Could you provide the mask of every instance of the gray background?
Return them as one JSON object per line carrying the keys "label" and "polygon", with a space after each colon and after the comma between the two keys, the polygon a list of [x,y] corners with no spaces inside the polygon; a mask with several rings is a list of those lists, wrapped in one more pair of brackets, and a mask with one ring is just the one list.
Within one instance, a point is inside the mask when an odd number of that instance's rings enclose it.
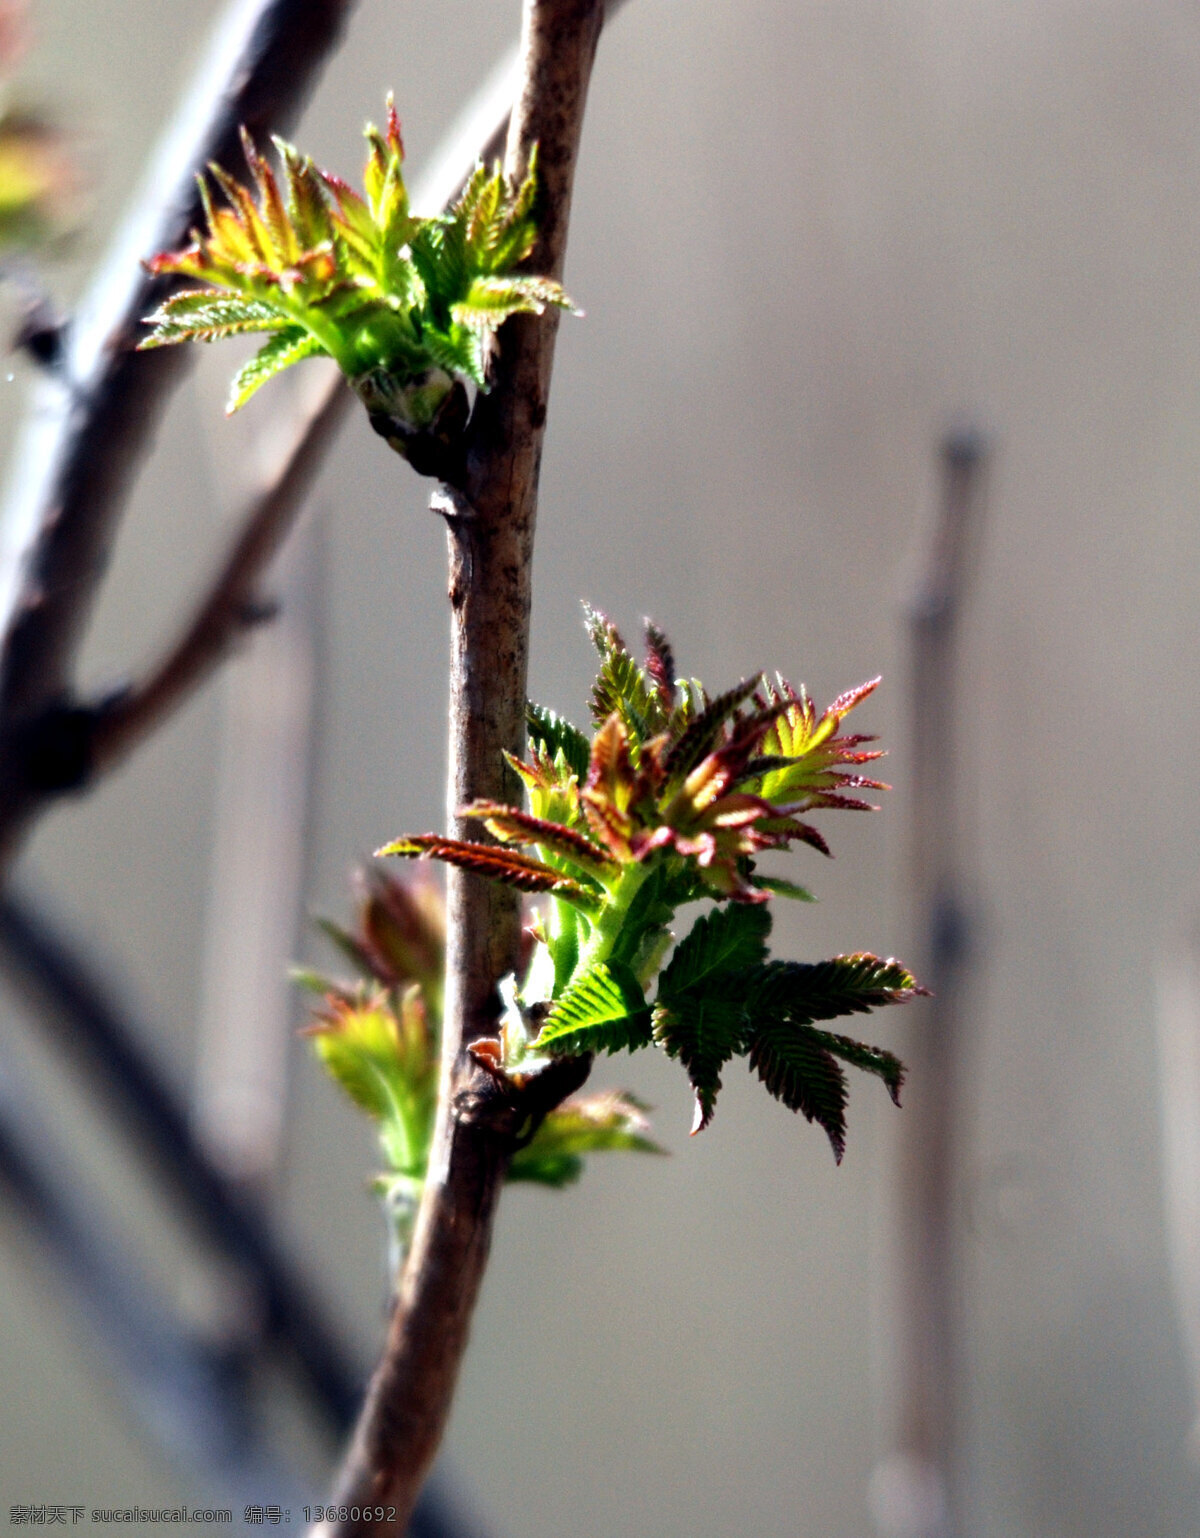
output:
{"label": "gray background", "polygon": [[[971,605],[964,770],[987,947],[971,1054],[964,1237],[971,1365],[966,1407],[971,1531],[987,1538],[1184,1538],[1200,1529],[1200,1488],[1187,1452],[1191,1396],[1168,1282],[1158,1156],[1154,978],[1160,948],[1192,905],[1200,857],[1196,784],[1200,429],[1200,15],[1169,0],[904,0],[633,0],[601,44],[579,174],[567,284],[588,314],[561,327],[540,515],[531,692],[579,716],[590,670],[577,601],[587,596],[631,630],[649,612],[671,633],[682,666],[715,685],[776,665],[824,698],[881,670],[885,686],[860,714],[892,750],[882,815],[825,820],[838,860],[798,856],[822,901],[776,922],[781,954],[912,947],[914,916],[907,901],[905,601],[935,499],[934,444],[950,421],[978,420],[997,445],[980,579]],[[897,1118],[876,1084],[854,1082],[846,1162],[734,1068],[710,1132],[689,1142],[687,1086],[646,1054],[600,1071],[654,1102],[669,1161],[599,1160],[574,1192],[507,1196],[449,1439],[449,1457],[497,1534],[863,1538],[870,1468],[886,1447],[886,1258]],[[326,551],[319,734],[308,904],[342,913],[351,862],[389,836],[441,822],[445,637],[443,536],[419,484],[357,420],[346,431],[315,498]],[[209,690],[96,796],[45,819],[21,871],[107,962],[176,1084],[192,1082],[219,699]],[[175,1500],[183,1489],[116,1400],[96,1349],[34,1245],[0,1217],[0,1496],[12,1500]],[[136,0],[40,0],[26,78],[79,120],[96,185],[89,232],[54,281],[67,297],[99,251],[216,9]],[[153,652],[222,543],[221,395],[229,360],[214,353],[176,403],[126,523],[86,654],[88,680],[110,681]],[[357,174],[360,124],[395,89],[415,168],[516,28],[516,0],[364,1],[296,137],[328,165]],[[364,1187],[373,1141],[298,1048],[276,1207],[292,1243],[365,1353],[382,1329],[379,1224]],[[64,1132],[95,1182],[126,1181],[127,1241],[175,1277],[175,1242],[59,1070]],[[885,1016],[873,1037],[900,1043],[903,1025]],[[17,420],[25,374],[4,403]]]}

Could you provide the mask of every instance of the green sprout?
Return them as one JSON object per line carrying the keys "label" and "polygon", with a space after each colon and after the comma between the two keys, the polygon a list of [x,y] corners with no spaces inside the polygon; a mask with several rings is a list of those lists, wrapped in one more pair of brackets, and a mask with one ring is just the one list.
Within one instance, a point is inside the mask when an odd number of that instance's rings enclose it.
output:
{"label": "green sprout", "polygon": [[[297,971],[296,979],[320,998],[307,1033],[319,1058],[342,1089],[377,1122],[385,1169],[373,1183],[389,1216],[396,1265],[406,1249],[425,1180],[434,1127],[439,1072],[445,940],[444,909],[440,893],[428,882],[401,882],[377,870],[362,879],[354,931],[323,920],[321,928],[353,966],[358,978],[349,984],[312,971]],[[613,1091],[572,1097],[550,1111],[511,1160],[507,1179],[561,1188],[580,1178],[586,1154],[615,1150],[663,1152],[647,1135],[646,1107],[625,1092]]]}
{"label": "green sprout", "polygon": [[[509,759],[528,791],[528,809],[491,801],[471,803],[459,815],[480,819],[498,842],[482,844],[429,834],[399,838],[378,853],[440,860],[549,899],[549,913],[535,922],[535,951],[521,984],[508,978],[499,1037],[475,1043],[471,1051],[494,1074],[520,1082],[559,1056],[657,1046],[684,1065],[695,1096],[694,1134],[711,1121],[724,1065],[743,1055],[774,1097],[824,1128],[839,1162],[844,1151],[847,1086],[841,1062],[879,1076],[898,1105],[905,1070],[895,1054],[818,1027],[823,1022],[906,1001],[925,991],[899,962],[860,952],[812,964],[767,959],[772,895],[812,900],[806,889],[758,869],[759,856],[802,842],[828,855],[826,841],[806,817],[824,809],[872,809],[853,791],[888,788],[860,771],[880,755],[867,736],[838,734],[843,720],[876,686],[878,679],[842,695],[819,717],[804,690],[757,676],[712,699],[698,681],[677,681],[671,648],[659,629],[648,623],[646,664],[637,664],[614,625],[590,610],[586,621],[601,661],[592,696],[593,738],[542,706],[528,706],[529,760]],[[670,927],[679,908],[700,898],[715,903],[677,944]]]}
{"label": "green sprout", "polygon": [[490,340],[509,315],[572,307],[558,282],[514,271],[536,244],[536,168],[516,187],[499,170],[478,166],[449,213],[426,217],[411,213],[403,176],[404,149],[394,105],[389,97],[386,132],[369,124],[363,196],[276,137],[285,190],[243,129],[245,155],[258,197],[214,163],[210,175],[225,203],[216,203],[209,183],[199,178],[208,234],[195,231],[186,250],[157,255],[148,266],[155,275],[176,274],[209,285],[175,293],[146,321],[154,328],[142,348],[218,339],[244,333],[269,333],[269,340],[234,376],[226,410],[237,411],[273,376],[311,355],[331,356],[363,402],[377,431],[424,473],[441,473],[469,412],[464,380],[484,389]]}

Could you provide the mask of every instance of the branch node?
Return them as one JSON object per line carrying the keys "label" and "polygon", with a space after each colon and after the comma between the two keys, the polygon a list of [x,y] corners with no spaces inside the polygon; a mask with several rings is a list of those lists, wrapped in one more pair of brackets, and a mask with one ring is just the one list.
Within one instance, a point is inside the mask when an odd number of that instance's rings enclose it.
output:
{"label": "branch node", "polygon": [[49,796],[79,792],[88,785],[94,766],[93,748],[96,722],[109,704],[82,705],[70,700],[59,700],[18,728],[14,734],[17,760],[21,764],[23,782],[35,794]]}
{"label": "branch node", "polygon": [[443,484],[431,495],[430,510],[444,519],[451,532],[457,535],[464,525],[478,521],[478,512],[465,495],[450,484]]}
{"label": "branch node", "polygon": [[276,597],[263,595],[247,599],[237,607],[236,618],[239,625],[246,630],[254,629],[271,622],[278,617],[281,610],[280,600]]}

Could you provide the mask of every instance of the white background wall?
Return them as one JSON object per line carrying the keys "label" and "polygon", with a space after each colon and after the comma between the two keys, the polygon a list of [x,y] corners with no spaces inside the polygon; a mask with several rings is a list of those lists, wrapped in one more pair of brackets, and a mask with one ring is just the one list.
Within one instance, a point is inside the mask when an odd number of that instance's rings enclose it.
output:
{"label": "white background wall", "polygon": [[[780,953],[811,957],[857,948],[903,953],[915,919],[905,896],[906,688],[901,608],[934,499],[934,444],[950,420],[977,420],[996,444],[981,578],[971,612],[966,763],[987,946],[970,1073],[966,1299],[970,1330],[971,1531],[983,1538],[1186,1538],[1200,1527],[1200,1486],[1185,1447],[1193,1411],[1167,1277],[1160,1198],[1153,983],[1158,949],[1193,902],[1200,862],[1197,568],[1200,563],[1200,15],[1173,0],[892,0],[634,0],[601,44],[579,177],[567,284],[588,314],[561,327],[539,529],[532,693],[579,716],[590,670],[577,601],[586,596],[631,629],[649,612],[671,633],[681,665],[716,685],[776,665],[824,698],[880,670],[886,684],[861,714],[893,750],[886,775],[898,787],[876,819],[826,819],[837,862],[799,855],[822,903],[776,922]],[[450,1438],[450,1456],[498,1534],[863,1538],[868,1473],[883,1447],[874,1336],[896,1117],[876,1084],[853,1084],[846,1163],[733,1067],[712,1130],[691,1142],[682,1076],[645,1056],[601,1069],[654,1102],[670,1161],[599,1161],[572,1193],[508,1195]],[[443,791],[444,539],[417,480],[357,421],[348,428],[317,496],[329,562],[310,904],[340,913],[350,864],[389,835],[439,825]],[[176,1083],[190,1083],[219,709],[210,691],[98,794],[45,820],[22,872],[111,963]],[[177,1480],[140,1442],[38,1254],[6,1220],[0,1257],[0,1492],[4,1500],[170,1499]],[[28,77],[80,120],[95,170],[95,219],[57,284],[68,295],[98,250],[216,10],[147,0],[40,0]],[[86,657],[89,680],[111,680],[151,652],[221,544],[218,387],[228,361],[215,353],[176,403],[127,521]],[[516,26],[516,0],[365,1],[296,137],[328,165],[357,172],[360,125],[395,88],[415,168]],[[364,1187],[372,1139],[298,1050],[278,1216],[364,1351],[381,1330],[378,1224]],[[94,1179],[119,1166],[85,1130],[78,1134]],[[873,1037],[899,1042],[901,1023],[884,1016]]]}

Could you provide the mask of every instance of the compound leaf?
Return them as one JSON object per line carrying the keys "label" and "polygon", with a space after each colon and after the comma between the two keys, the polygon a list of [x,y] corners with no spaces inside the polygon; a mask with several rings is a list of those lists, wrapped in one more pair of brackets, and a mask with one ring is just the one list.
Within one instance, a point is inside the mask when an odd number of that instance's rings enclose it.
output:
{"label": "compound leaf", "polygon": [[307,331],[298,326],[288,328],[277,333],[233,376],[225,414],[231,414],[239,409],[265,384],[279,373],[306,358],[324,351],[320,342]]}
{"label": "compound leaf", "polygon": [[762,965],[766,956],[766,941],[772,922],[769,910],[761,905],[729,904],[699,917],[690,932],[677,947],[660,980],[657,999],[669,1005],[684,991],[707,987],[723,975]]}
{"label": "compound leaf", "polygon": [[704,1129],[711,1121],[721,1083],[720,1072],[726,1062],[741,1048],[744,1028],[744,1009],[741,1000],[721,996],[720,992],[698,990],[675,993],[667,1004],[657,1003],[654,1010],[654,1037],[667,1053],[683,1063],[694,1091],[696,1101],[692,1135]]}
{"label": "compound leaf", "polygon": [[540,748],[552,761],[560,751],[566,763],[581,785],[587,780],[591,749],[587,738],[567,720],[549,708],[530,702],[526,706],[526,721],[529,738],[535,747]]}
{"label": "compound leaf", "polygon": [[558,1053],[633,1050],[650,1042],[650,1021],[644,994],[631,969],[623,963],[612,961],[591,966],[569,986],[553,1006],[532,1046],[534,1050],[551,1049]]}
{"label": "compound leaf", "polygon": [[845,1075],[821,1038],[825,1034],[782,1017],[760,1022],[750,1042],[749,1062],[771,1094],[791,1109],[823,1127],[829,1138],[836,1161],[840,1164],[845,1148],[845,1112],[847,1093]]}

